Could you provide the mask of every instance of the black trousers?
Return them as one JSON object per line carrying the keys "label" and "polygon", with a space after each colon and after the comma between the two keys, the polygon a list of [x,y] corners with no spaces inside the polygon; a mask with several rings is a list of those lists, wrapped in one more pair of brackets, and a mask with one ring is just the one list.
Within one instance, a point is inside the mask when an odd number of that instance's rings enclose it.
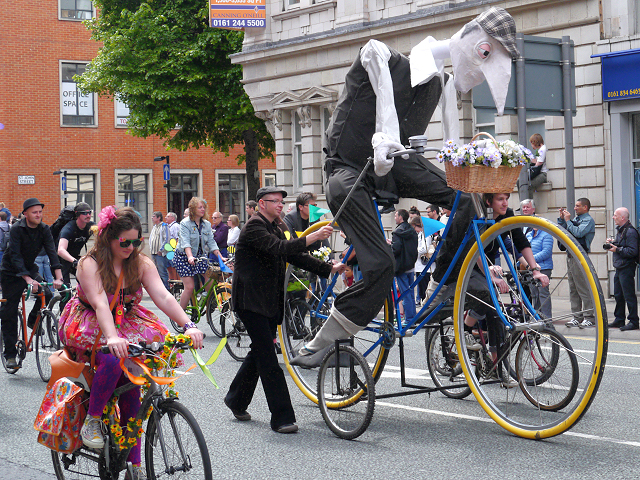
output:
{"label": "black trousers", "polygon": [[234,410],[246,410],[251,402],[259,378],[261,381],[271,415],[271,428],[276,429],[281,426],[296,421],[284,373],[278,362],[273,341],[278,322],[278,317],[271,318],[246,310],[237,310],[236,313],[244,324],[251,339],[250,351],[240,367],[233,381],[225,398],[227,405]]}
{"label": "black trousers", "polygon": [[[364,327],[377,315],[390,291],[394,274],[394,257],[381,229],[375,207],[372,200],[376,187],[368,177],[358,186],[337,222],[339,226],[353,243],[363,278],[337,296],[334,304],[337,310],[358,326]],[[397,158],[387,183],[391,191],[404,198],[415,198],[439,206],[451,208],[455,199],[456,191],[447,186],[445,173],[420,156],[413,155],[408,159]],[[433,278],[439,282],[451,261],[475,213],[469,194],[463,194],[452,224],[451,229],[439,255]],[[360,172],[353,168],[341,165],[339,159],[328,159],[329,165],[326,193],[330,209],[335,215],[354,184]],[[455,281],[464,258],[463,254],[447,282]]]}
{"label": "black trousers", "polygon": [[[17,353],[16,344],[18,337],[18,321],[21,320],[18,316],[19,304],[22,294],[28,284],[20,277],[8,275],[3,272],[0,276],[0,281],[2,288],[2,295],[5,300],[0,311],[1,328],[4,342],[4,354],[5,358],[15,357]],[[29,317],[33,319],[37,316],[38,312],[43,306],[37,297]],[[53,296],[48,288],[45,288],[45,301],[47,304]],[[43,280],[39,277],[38,282]]]}

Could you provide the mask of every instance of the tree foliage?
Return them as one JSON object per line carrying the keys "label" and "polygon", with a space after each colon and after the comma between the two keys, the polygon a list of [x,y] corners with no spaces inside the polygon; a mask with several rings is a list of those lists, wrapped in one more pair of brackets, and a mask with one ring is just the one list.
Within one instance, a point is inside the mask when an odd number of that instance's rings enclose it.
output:
{"label": "tree foliage", "polygon": [[[130,108],[128,125],[133,135],[143,137],[156,135],[163,139],[166,147],[182,150],[193,147],[208,146],[227,153],[232,146],[243,142],[248,148],[245,152],[253,158],[238,157],[239,163],[245,160],[257,169],[258,157],[270,157],[275,145],[263,122],[255,116],[251,103],[242,86],[242,66],[232,64],[228,55],[241,51],[243,36],[241,32],[210,28],[208,24],[208,2],[201,0],[93,0],[99,12],[97,18],[85,21],[94,39],[104,44],[83,76],[77,79],[81,90],[116,96]],[[248,139],[253,142],[255,153],[249,151]],[[250,195],[255,193],[250,183]]]}

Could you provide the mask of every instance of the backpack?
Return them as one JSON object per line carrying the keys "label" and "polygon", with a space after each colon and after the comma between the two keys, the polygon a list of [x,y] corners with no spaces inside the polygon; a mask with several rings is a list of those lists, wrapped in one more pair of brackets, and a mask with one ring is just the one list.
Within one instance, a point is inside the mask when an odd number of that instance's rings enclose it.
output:
{"label": "backpack", "polygon": [[54,240],[55,245],[57,246],[59,239],[60,234],[65,225],[76,218],[74,208],[74,206],[65,206],[60,212],[58,217],[55,222],[51,225],[50,229]]}
{"label": "backpack", "polygon": [[4,251],[7,249],[9,242],[10,237],[9,230],[10,230],[8,226],[6,230],[0,227],[0,231],[2,236],[2,238],[0,241],[0,251]]}

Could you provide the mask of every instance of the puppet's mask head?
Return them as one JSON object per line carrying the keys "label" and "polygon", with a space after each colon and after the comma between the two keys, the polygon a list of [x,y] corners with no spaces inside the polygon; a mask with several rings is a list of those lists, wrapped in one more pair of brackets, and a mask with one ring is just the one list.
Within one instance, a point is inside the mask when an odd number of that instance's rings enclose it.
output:
{"label": "puppet's mask head", "polygon": [[498,113],[502,115],[506,99],[508,87],[511,75],[511,66],[512,58],[517,58],[519,54],[515,45],[515,23],[513,19],[504,9],[493,7],[467,24],[451,38],[450,45],[451,56],[454,72],[454,85],[457,90],[465,93],[474,87],[480,84],[486,79],[495,102]]}

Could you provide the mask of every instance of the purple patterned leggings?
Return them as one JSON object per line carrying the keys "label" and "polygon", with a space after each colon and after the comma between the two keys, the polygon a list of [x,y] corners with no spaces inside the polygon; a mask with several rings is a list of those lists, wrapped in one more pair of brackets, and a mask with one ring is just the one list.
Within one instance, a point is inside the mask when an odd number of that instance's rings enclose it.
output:
{"label": "purple patterned leggings", "polygon": [[[119,365],[119,359],[110,354],[104,354],[98,351],[96,354],[96,363],[97,367],[91,388],[89,404],[88,415],[97,417],[101,417],[105,406],[116,388],[130,382]],[[120,424],[126,432],[126,425],[129,419],[136,416],[140,407],[140,388],[136,387],[120,395],[118,402],[121,417]],[[138,443],[130,452],[128,459],[135,465],[140,465],[141,461],[141,438]]]}

